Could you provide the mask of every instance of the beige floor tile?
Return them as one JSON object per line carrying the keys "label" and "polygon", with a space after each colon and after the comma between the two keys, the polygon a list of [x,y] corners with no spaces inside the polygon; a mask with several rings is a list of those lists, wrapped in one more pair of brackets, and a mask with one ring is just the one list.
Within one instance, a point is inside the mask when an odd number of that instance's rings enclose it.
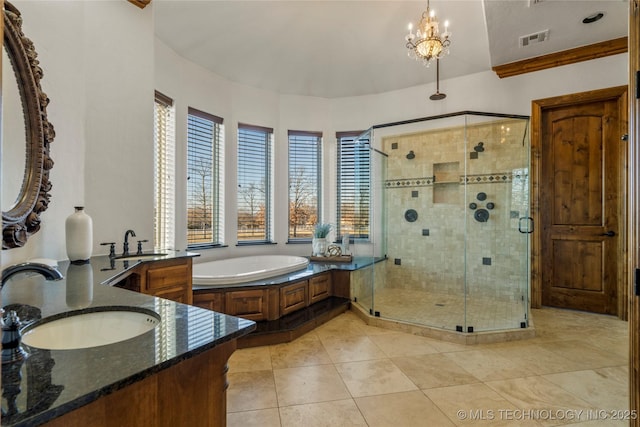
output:
{"label": "beige floor tile", "polygon": [[432,354],[394,358],[392,359],[396,366],[415,384],[421,389],[441,387],[481,382],[478,379],[445,356],[445,354]]}
{"label": "beige floor tile", "polygon": [[293,367],[308,366],[323,364],[331,364],[332,361],[317,335],[313,334],[307,334],[291,342],[272,346],[271,345],[270,350],[272,365],[274,369]]}
{"label": "beige floor tile", "polygon": [[337,371],[333,365],[318,365],[314,366],[279,369],[273,371],[276,387],[278,399],[280,407],[309,403],[316,403],[334,400],[346,399],[351,397],[345,385]]}
{"label": "beige floor tile", "polygon": [[456,363],[461,367],[482,381],[486,381],[522,377],[528,373],[512,361],[499,355],[495,351],[488,349],[474,350],[446,353],[445,354],[448,358]]}
{"label": "beige floor tile", "polygon": [[545,375],[544,378],[582,399],[589,403],[592,408],[608,411],[613,410],[623,410],[629,408],[628,395],[628,369],[625,365],[620,367],[606,368],[594,370],[577,371]]}
{"label": "beige floor tile", "polygon": [[333,427],[340,426],[344,427],[357,426],[368,426],[355,403],[352,399],[342,400],[282,407],[281,406],[280,411],[282,422],[282,427]]}
{"label": "beige floor tile", "polygon": [[321,342],[334,363],[369,360],[378,359],[382,359],[386,357],[385,353],[372,341],[370,337],[359,335],[343,335],[341,336],[333,336],[321,337]]}
{"label": "beige floor tile", "polygon": [[252,348],[239,349],[234,352],[230,358],[228,363],[229,367],[229,372],[239,372],[256,371],[271,370],[272,366],[269,347],[256,347]]}
{"label": "beige floor tile", "polygon": [[278,407],[273,373],[270,369],[269,371],[258,371],[231,373],[227,375],[229,386],[227,393],[227,412],[235,412]]}
{"label": "beige floor tile", "polygon": [[440,427],[455,426],[442,411],[422,393],[418,391],[397,393],[356,398],[356,403],[362,412],[370,427],[428,427],[435,426]]}
{"label": "beige floor tile", "polygon": [[229,413],[227,416],[227,427],[281,427],[279,412],[277,408],[271,408],[269,409]]}
{"label": "beige floor tile", "polygon": [[559,355],[575,363],[571,370],[583,370],[624,365],[628,363],[628,358],[619,356],[601,349],[595,346],[576,339],[557,342],[542,343],[540,346]]}
{"label": "beige floor tile", "polygon": [[389,359],[380,360],[366,361],[337,364],[336,368],[347,387],[353,397],[358,397],[400,392],[405,391],[417,390],[416,385]]}
{"label": "beige floor tile", "polygon": [[575,363],[560,354],[553,352],[542,346],[535,344],[530,344],[526,341],[508,343],[491,349],[495,354],[508,359],[521,369],[527,375],[537,375],[575,370]]}
{"label": "beige floor tile", "polygon": [[367,325],[352,312],[348,311],[340,315],[328,322],[316,328],[314,331],[320,338],[333,337],[356,336],[360,336],[364,335],[363,326]]}
{"label": "beige floor tile", "polygon": [[573,422],[590,407],[589,403],[549,381],[539,376],[487,382],[485,384],[519,408],[528,411],[523,413],[529,413],[543,425],[559,425]]}
{"label": "beige floor tile", "polygon": [[438,353],[437,349],[432,345],[430,344],[431,340],[427,338],[419,336],[403,333],[395,333],[391,334],[373,335],[369,337],[388,357],[394,357]]}
{"label": "beige floor tile", "polygon": [[424,394],[457,425],[461,425],[512,426],[539,426],[540,424],[531,420],[524,420],[510,419],[509,415],[514,413],[518,408],[486,385],[479,383],[464,385],[423,390]]}

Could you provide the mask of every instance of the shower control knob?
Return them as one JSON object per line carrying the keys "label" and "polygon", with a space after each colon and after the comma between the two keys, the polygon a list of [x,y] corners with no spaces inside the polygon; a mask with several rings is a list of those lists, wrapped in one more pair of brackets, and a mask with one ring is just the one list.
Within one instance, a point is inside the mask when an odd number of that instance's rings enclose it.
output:
{"label": "shower control knob", "polygon": [[473,202],[469,204],[469,208],[473,210],[475,210],[477,208],[477,204]]}

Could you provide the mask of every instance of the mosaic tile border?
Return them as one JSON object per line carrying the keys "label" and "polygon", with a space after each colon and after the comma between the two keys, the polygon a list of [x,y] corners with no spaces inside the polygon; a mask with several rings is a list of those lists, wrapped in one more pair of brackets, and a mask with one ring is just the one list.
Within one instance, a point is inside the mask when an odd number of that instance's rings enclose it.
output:
{"label": "mosaic tile border", "polygon": [[420,187],[429,186],[433,184],[435,176],[430,177],[408,178],[397,179],[393,179],[385,180],[385,188],[399,188],[416,187]]}
{"label": "mosaic tile border", "polygon": [[[514,175],[511,171],[502,173],[481,174],[461,176],[459,178],[459,184],[486,184],[505,183],[512,182]],[[394,179],[389,179],[384,181],[384,185],[386,189],[399,188],[406,188],[432,186],[435,181],[435,176],[429,177],[408,178]],[[527,174],[517,174],[514,178],[519,179],[529,176]]]}

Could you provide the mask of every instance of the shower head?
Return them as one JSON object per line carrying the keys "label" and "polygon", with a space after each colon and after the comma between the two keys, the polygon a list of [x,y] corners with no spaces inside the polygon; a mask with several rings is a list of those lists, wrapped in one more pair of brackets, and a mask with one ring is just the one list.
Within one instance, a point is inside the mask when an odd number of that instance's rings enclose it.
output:
{"label": "shower head", "polygon": [[483,152],[484,150],[484,143],[482,142],[480,142],[473,148],[475,152]]}
{"label": "shower head", "polygon": [[407,159],[411,160],[415,158],[415,154],[413,150],[410,150],[410,151],[406,156]]}

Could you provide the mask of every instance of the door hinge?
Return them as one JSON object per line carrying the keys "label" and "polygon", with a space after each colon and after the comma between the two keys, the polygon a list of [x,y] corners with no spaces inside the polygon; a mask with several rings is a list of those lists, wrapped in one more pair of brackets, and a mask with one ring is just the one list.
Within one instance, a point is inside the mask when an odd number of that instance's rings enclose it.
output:
{"label": "door hinge", "polygon": [[638,268],[636,268],[635,273],[635,284],[634,282],[635,294],[636,296],[640,296],[640,269]]}
{"label": "door hinge", "polygon": [[640,71],[636,71],[636,79],[635,83],[636,93],[636,99],[640,99]]}

